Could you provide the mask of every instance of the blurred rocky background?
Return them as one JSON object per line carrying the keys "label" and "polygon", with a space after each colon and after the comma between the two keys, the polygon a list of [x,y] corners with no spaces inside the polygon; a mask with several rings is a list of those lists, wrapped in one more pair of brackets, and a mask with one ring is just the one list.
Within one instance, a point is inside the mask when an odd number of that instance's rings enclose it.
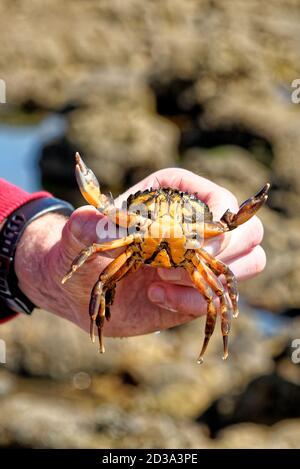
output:
{"label": "blurred rocky background", "polygon": [[[14,168],[14,178],[21,174],[26,155],[35,170],[38,184],[79,206],[83,203],[73,177],[74,151],[79,149],[95,171],[104,189],[116,195],[152,171],[166,166],[181,166],[211,179],[233,191],[242,202],[269,179],[273,186],[269,203],[260,213],[265,226],[265,246],[269,262],[264,273],[240,286],[242,294],[242,313],[231,334],[231,354],[227,363],[222,363],[220,337],[215,334],[205,363],[201,368],[194,363],[202,339],[203,321],[154,335],[124,340],[109,340],[105,357],[100,357],[86,335],[74,326],[43,311],[36,311],[32,318],[21,317],[1,327],[0,336],[7,344],[7,364],[0,367],[0,446],[5,447],[54,447],[267,448],[291,448],[300,446],[300,365],[292,362],[292,341],[300,337],[300,105],[292,102],[292,82],[300,76],[300,0],[271,0],[264,4],[257,0],[111,0],[60,2],[53,0],[2,0],[0,4],[0,77],[7,85],[7,105],[0,104],[0,177],[6,165]],[[18,143],[18,151],[6,152],[1,142],[2,135],[10,142]]]}

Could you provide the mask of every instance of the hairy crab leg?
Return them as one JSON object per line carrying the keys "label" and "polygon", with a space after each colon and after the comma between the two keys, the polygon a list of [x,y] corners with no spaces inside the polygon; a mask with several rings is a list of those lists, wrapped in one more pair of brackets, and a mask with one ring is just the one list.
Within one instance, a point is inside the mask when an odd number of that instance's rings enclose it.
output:
{"label": "hairy crab leg", "polygon": [[[96,324],[98,329],[99,345],[99,350],[101,354],[105,352],[102,329],[104,324],[104,319],[109,320],[110,316],[110,312],[109,308],[113,303],[114,290],[117,282],[126,276],[127,274],[135,272],[141,266],[141,262],[135,259],[129,258],[121,268],[110,278],[109,285],[105,284],[104,283],[103,288],[100,294],[100,299],[99,306],[100,308],[96,314]],[[90,329],[90,336],[93,343],[94,341],[94,330],[95,316],[91,316]],[[108,291],[113,292],[110,296],[109,302],[106,299]]]}
{"label": "hairy crab leg", "polygon": [[92,290],[89,308],[89,312],[91,320],[90,332],[92,341],[94,341],[94,325],[95,319],[98,330],[100,348],[100,352],[104,353],[103,335],[102,333],[105,317],[105,296],[107,287],[111,282],[114,277],[127,262],[128,266],[127,270],[124,271],[123,276],[136,260],[132,259],[132,263],[128,262],[133,254],[133,249],[129,247],[107,266],[100,275]]}
{"label": "hairy crab leg", "polygon": [[90,334],[91,340],[94,344],[95,339],[94,334],[94,325],[96,320],[96,326],[97,326],[99,341],[99,350],[101,354],[105,352],[102,329],[103,329],[105,318],[108,320],[111,314],[107,310],[112,303],[113,299],[113,294],[108,303],[106,299],[108,291],[114,290],[115,282],[121,279],[131,268],[136,261],[130,257],[110,279],[108,284],[101,282],[101,274],[92,291],[91,297],[90,308]]}
{"label": "hairy crab leg", "polygon": [[104,353],[104,349],[102,335],[102,330],[104,322],[105,316],[105,295],[104,288],[105,284],[110,282],[110,280],[116,273],[126,262],[132,255],[133,251],[131,247],[128,247],[125,252],[121,254],[110,263],[103,271],[100,275],[92,290],[89,308],[89,313],[91,320],[90,332],[91,334],[91,339],[94,343],[94,323],[95,319],[98,329],[100,348],[100,352]]}
{"label": "hairy crab leg", "polygon": [[116,283],[117,282],[122,279],[130,273],[134,273],[139,269],[142,264],[140,260],[130,258],[116,273],[110,280],[109,284],[107,286],[106,284],[105,301],[106,305],[105,314],[106,319],[109,320],[110,318],[110,306],[112,306],[114,298]]}
{"label": "hairy crab leg", "polygon": [[209,285],[206,283],[199,272],[191,262],[185,265],[186,271],[188,271],[195,286],[205,299],[207,303],[207,313],[205,329],[205,336],[202,348],[197,361],[200,365],[204,362],[203,357],[208,345],[210,338],[212,335],[215,327],[217,315],[217,310],[213,300],[213,292]]}
{"label": "hairy crab leg", "polygon": [[235,318],[239,315],[238,306],[238,296],[237,281],[235,276],[226,264],[212,256],[207,252],[201,248],[197,250],[197,254],[203,258],[206,262],[209,267],[218,275],[222,274],[225,276],[229,295],[232,304],[233,312],[233,317]]}
{"label": "hairy crab leg", "polygon": [[63,284],[72,277],[73,273],[75,273],[93,254],[106,251],[111,250],[122,247],[132,244],[135,240],[134,234],[127,237],[100,244],[95,243],[88,247],[83,249],[79,254],[73,261],[70,269],[63,278],[61,282]]}
{"label": "hairy crab leg", "polygon": [[226,298],[226,293],[223,285],[216,275],[212,271],[205,263],[197,253],[192,258],[193,263],[199,272],[204,278],[209,285],[217,296],[219,297],[221,313],[221,328],[223,339],[223,360],[227,359],[228,355],[228,335],[230,331],[231,323],[231,316],[232,312],[230,307]]}

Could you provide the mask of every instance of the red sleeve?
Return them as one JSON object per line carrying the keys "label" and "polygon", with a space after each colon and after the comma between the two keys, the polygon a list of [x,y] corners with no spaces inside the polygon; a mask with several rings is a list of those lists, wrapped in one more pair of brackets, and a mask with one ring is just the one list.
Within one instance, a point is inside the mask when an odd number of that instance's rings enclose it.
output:
{"label": "red sleeve", "polygon": [[[12,184],[3,179],[0,178],[0,224],[13,212],[20,207],[28,202],[39,198],[46,197],[52,197],[52,194],[42,191],[31,194]],[[13,314],[10,316],[6,317],[3,319],[0,318],[0,324],[14,317],[18,314]]]}
{"label": "red sleeve", "polygon": [[9,215],[14,211],[29,201],[44,197],[53,197],[50,193],[43,191],[30,194],[22,189],[10,183],[5,180],[0,178],[0,223]]}

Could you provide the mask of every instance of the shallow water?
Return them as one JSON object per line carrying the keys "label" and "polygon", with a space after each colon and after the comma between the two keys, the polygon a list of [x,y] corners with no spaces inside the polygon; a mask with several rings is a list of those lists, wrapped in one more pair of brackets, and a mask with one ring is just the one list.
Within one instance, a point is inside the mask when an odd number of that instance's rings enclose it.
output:
{"label": "shallow water", "polygon": [[9,181],[30,192],[36,191],[41,189],[41,181],[38,163],[42,147],[49,141],[64,134],[66,127],[65,119],[59,115],[52,114],[48,116],[37,125],[18,127],[4,125],[0,125],[0,177]]}

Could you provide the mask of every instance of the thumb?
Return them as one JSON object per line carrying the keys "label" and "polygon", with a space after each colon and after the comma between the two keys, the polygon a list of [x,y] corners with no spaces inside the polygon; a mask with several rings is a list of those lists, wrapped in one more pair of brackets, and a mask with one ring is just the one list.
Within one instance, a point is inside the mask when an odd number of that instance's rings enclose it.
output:
{"label": "thumb", "polygon": [[98,240],[97,231],[99,224],[105,217],[93,206],[83,206],[74,211],[65,225],[63,229],[61,241],[64,253],[68,257],[73,258],[85,247],[90,245]]}
{"label": "thumb", "polygon": [[151,302],[164,309],[175,312],[179,312],[190,318],[206,314],[207,308],[207,304],[205,300],[195,288],[191,287],[171,284],[158,282],[153,282],[148,289],[148,297]]}

